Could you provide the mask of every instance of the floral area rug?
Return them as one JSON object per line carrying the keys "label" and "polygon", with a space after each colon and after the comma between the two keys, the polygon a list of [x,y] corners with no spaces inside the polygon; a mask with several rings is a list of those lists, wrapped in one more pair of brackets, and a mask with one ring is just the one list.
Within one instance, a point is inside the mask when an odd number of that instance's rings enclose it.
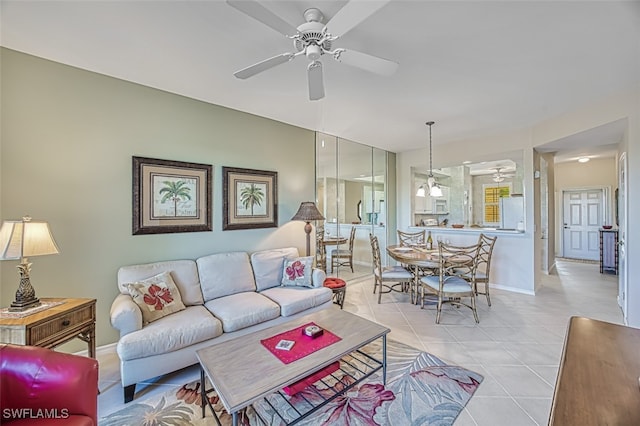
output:
{"label": "floral area rug", "polygon": [[[297,424],[304,425],[437,425],[452,425],[483,379],[481,375],[458,366],[448,365],[433,355],[388,339],[387,344],[387,385],[382,384],[380,371],[357,385]],[[208,407],[206,411],[207,418],[201,418],[200,381],[195,381],[161,395],[128,403],[124,409],[100,419],[99,426],[139,425],[144,426],[185,425],[216,425]],[[333,393],[353,383],[347,367],[342,363],[342,369],[291,397],[278,393],[254,404],[241,413],[239,423],[243,425],[282,425],[296,417],[295,410],[306,411],[305,406],[322,399],[323,395]],[[231,425],[231,416],[224,410],[215,392],[209,392],[208,397],[214,407],[222,425]],[[382,351],[380,342],[373,342],[362,350],[378,358]]]}

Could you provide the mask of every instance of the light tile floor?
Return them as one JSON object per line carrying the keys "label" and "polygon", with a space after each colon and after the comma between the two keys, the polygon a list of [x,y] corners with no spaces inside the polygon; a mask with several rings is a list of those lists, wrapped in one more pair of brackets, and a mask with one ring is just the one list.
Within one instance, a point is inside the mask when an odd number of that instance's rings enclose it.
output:
{"label": "light tile floor", "polygon": [[[456,421],[455,425],[501,426],[546,425],[568,320],[573,315],[584,316],[621,324],[622,316],[616,301],[617,289],[617,276],[599,274],[597,264],[580,263],[558,260],[558,275],[543,275],[541,287],[536,296],[532,296],[492,289],[492,306],[488,307],[483,295],[478,298],[480,324],[476,325],[469,309],[446,307],[439,325],[435,325],[435,308],[427,306],[424,310],[410,304],[408,295],[400,293],[384,294],[380,306],[372,292],[373,286],[371,278],[349,284],[344,309],[385,325],[391,329],[390,337],[427,351],[450,363],[457,364],[481,373],[485,378],[478,390]],[[119,379],[119,364],[114,348],[110,346],[99,350],[100,376],[99,417],[122,408],[122,389]],[[138,385],[137,397],[163,392],[199,377],[198,366],[194,366]]]}

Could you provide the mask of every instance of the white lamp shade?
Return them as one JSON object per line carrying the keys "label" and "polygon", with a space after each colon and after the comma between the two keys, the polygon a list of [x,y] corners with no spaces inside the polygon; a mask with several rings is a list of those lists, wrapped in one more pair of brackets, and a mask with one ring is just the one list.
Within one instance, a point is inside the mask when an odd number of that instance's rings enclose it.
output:
{"label": "white lamp shade", "polygon": [[442,189],[436,184],[433,184],[435,185],[431,187],[430,192],[430,196],[435,197],[442,197],[443,195]]}
{"label": "white lamp shade", "polygon": [[426,192],[424,186],[425,185],[420,185],[420,186],[417,191],[415,195],[418,197],[424,197],[426,196]]}
{"label": "white lamp shade", "polygon": [[20,221],[4,221],[0,233],[0,259],[4,260],[19,259],[26,257],[54,254],[60,253],[54,240],[47,222],[38,222],[27,220]]}

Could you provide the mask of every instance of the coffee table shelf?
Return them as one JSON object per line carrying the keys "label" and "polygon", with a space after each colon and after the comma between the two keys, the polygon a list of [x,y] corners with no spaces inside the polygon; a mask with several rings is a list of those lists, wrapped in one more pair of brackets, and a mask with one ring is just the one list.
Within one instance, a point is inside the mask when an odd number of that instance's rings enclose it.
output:
{"label": "coffee table shelf", "polygon": [[[340,369],[315,383],[324,384],[324,394],[317,390],[316,386],[309,386],[307,391],[318,397],[317,402],[307,398],[304,393],[299,393],[300,397],[304,402],[299,406],[295,406],[290,402],[292,397],[287,395],[282,391],[278,391],[253,404],[256,414],[264,424],[269,425],[274,423],[275,417],[279,418],[284,424],[293,425],[305,419],[338,397],[344,394],[363,381],[384,368],[384,360],[378,360],[361,351],[358,350],[340,359]],[[269,406],[273,413],[273,418],[264,418],[264,411],[257,407],[263,403]],[[276,407],[287,406],[286,412],[294,415],[290,417]],[[340,390],[335,389],[334,385],[339,382],[343,385]],[[344,380],[348,376],[353,380]]]}

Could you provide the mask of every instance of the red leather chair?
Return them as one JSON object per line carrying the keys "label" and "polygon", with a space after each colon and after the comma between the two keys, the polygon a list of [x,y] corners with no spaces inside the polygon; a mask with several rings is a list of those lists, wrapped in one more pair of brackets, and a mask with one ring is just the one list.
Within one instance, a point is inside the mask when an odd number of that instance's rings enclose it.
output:
{"label": "red leather chair", "polygon": [[52,425],[97,426],[98,362],[94,359],[55,351],[38,347],[0,344],[0,423],[15,426],[24,425],[37,426]]}

